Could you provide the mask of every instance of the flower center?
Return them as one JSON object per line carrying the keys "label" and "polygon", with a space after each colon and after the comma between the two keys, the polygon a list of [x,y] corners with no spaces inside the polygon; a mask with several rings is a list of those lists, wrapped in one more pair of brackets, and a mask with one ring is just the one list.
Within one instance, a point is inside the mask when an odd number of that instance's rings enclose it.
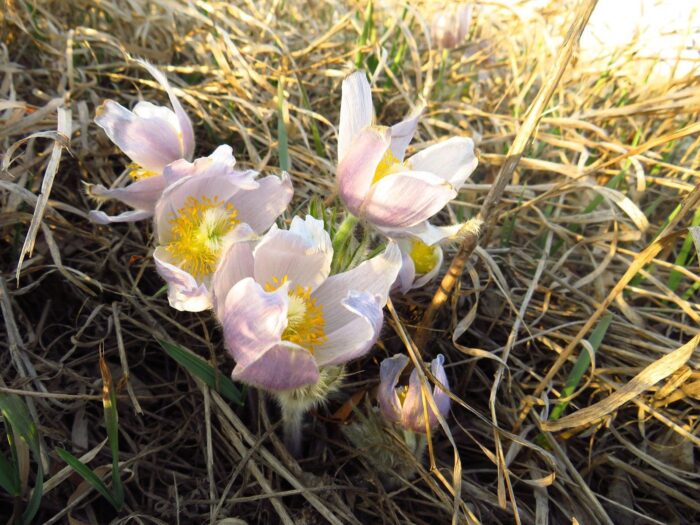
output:
{"label": "flower center", "polygon": [[158,175],[156,172],[147,170],[134,163],[128,165],[129,175],[134,181],[139,181],[145,179]]}
{"label": "flower center", "polygon": [[391,149],[388,149],[377,166],[374,176],[372,180],[372,185],[387,176],[396,173],[410,169],[408,162],[400,162],[398,158],[392,153]]}
{"label": "flower center", "polygon": [[224,247],[225,236],[234,229],[239,222],[236,218],[237,212],[230,203],[221,202],[218,197],[210,198],[203,195],[200,199],[190,196],[185,203],[170,220],[172,236],[173,240],[164,247],[175,258],[178,265],[198,279],[213,272]]}
{"label": "flower center", "polygon": [[406,399],[409,388],[407,384],[406,386],[403,386],[396,388],[396,393],[399,400],[400,407],[401,406],[403,406],[405,399]]}
{"label": "flower center", "polygon": [[431,271],[437,263],[439,259],[438,250],[438,246],[430,246],[419,240],[413,240],[409,254],[414,263],[416,274],[425,274]]}
{"label": "flower center", "polygon": [[[287,317],[288,324],[280,339],[299,345],[313,354],[317,346],[327,341],[327,337],[325,333],[325,322],[322,305],[317,304],[316,300],[311,294],[311,288],[298,286],[289,288],[289,303]],[[281,279],[273,277],[272,281],[264,286],[266,291],[274,291],[288,280],[288,276],[286,275]]]}

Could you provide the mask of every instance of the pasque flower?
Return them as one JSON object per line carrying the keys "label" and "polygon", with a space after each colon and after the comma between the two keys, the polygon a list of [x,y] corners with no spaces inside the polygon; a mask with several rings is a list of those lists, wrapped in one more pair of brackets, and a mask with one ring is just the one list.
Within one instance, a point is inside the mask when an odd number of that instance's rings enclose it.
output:
{"label": "pasque flower", "polygon": [[431,36],[436,47],[440,49],[451,49],[461,44],[466,38],[469,32],[469,28],[472,14],[472,4],[458,3],[452,2],[435,12],[431,22]]}
{"label": "pasque flower", "polygon": [[191,122],[163,73],[145,61],[137,60],[158,82],[168,94],[173,109],[155,105],[147,101],[138,102],[133,109],[129,110],[113,100],[106,100],[97,110],[95,122],[105,131],[107,135],[134,163],[128,169],[133,182],[122,188],[108,189],[101,185],[89,186],[89,193],[96,198],[113,198],[121,201],[134,209],[112,217],[101,211],[91,211],[89,217],[95,222],[102,223],[134,221],[152,216],[155,205],[166,185],[163,175],[164,168],[171,163],[180,159],[191,160],[194,152],[194,136]]}
{"label": "pasque flower", "polygon": [[[409,362],[409,358],[403,354],[398,354],[383,360],[380,366],[380,383],[378,391],[378,401],[380,409],[385,418],[408,430],[419,433],[426,433],[423,397],[421,390],[421,384],[417,371],[413,370],[410,376],[408,386],[397,387],[399,377]],[[450,403],[449,395],[436,384],[432,391],[432,397],[441,416],[446,417],[449,411]],[[444,357],[441,353],[431,363],[431,373],[444,387],[449,388],[447,377],[444,368]],[[430,403],[427,404],[428,424],[432,429],[437,423],[437,416]],[[426,396],[431,394],[430,389],[426,389]]]}
{"label": "pasque flower", "polygon": [[236,362],[232,375],[234,379],[276,393],[304,387],[319,382],[319,369],[343,364],[367,353],[376,340],[382,325],[384,307],[390,287],[396,278],[401,262],[399,248],[391,242],[383,253],[344,273],[329,276],[333,252],[330,237],[323,227],[323,222],[307,216],[305,220],[295,216],[288,231],[274,227],[259,241],[240,241],[231,246],[218,267],[213,282],[216,312],[223,327],[226,346]]}
{"label": "pasque flower", "polygon": [[263,234],[286,208],[293,194],[290,178],[286,173],[280,178],[272,175],[256,180],[257,172],[234,170],[235,161],[230,146],[219,146],[211,156],[193,161],[179,160],[167,166],[162,175],[167,187],[155,207],[155,221],[158,245],[154,253],[155,264],[159,273],[168,283],[168,294],[170,305],[179,310],[200,311],[212,306],[211,279],[221,257],[234,241]]}
{"label": "pasque flower", "polygon": [[374,125],[370,86],[363,71],[356,71],[343,81],[339,131],[337,181],[341,199],[350,212],[390,235],[398,230],[417,227],[440,210],[457,195],[458,190],[477,165],[473,141],[463,137],[454,137],[430,146],[405,160],[405,151],[415,132],[420,111],[415,111],[405,120],[389,128]]}

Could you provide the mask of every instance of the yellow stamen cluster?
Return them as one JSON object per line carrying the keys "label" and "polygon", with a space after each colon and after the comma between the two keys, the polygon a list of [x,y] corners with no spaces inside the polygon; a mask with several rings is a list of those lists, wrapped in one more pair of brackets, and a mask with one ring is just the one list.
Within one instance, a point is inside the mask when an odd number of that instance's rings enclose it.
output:
{"label": "yellow stamen cluster", "polygon": [[400,162],[390,149],[388,149],[377,166],[374,176],[372,180],[372,185],[387,176],[396,173],[410,169],[408,162]]}
{"label": "yellow stamen cluster", "polygon": [[397,397],[398,397],[400,406],[403,406],[404,403],[408,393],[409,387],[408,385],[404,386],[403,386],[396,389]]}
{"label": "yellow stamen cluster", "polygon": [[[325,320],[323,312],[323,306],[317,303],[315,298],[311,294],[311,287],[298,286],[289,289],[289,304],[287,318],[288,324],[280,339],[299,345],[314,354],[316,347],[327,341],[327,337],[325,333]],[[273,277],[272,281],[264,285],[264,289],[269,292],[274,291],[288,281],[288,276],[286,275],[281,278]]]}
{"label": "yellow stamen cluster", "polygon": [[142,180],[158,175],[158,173],[151,171],[145,169],[134,163],[128,165],[129,175],[133,180],[138,181]]}
{"label": "yellow stamen cluster", "polygon": [[430,246],[419,240],[413,240],[409,254],[414,263],[416,274],[425,274],[433,270],[439,259],[438,250],[438,246]]}
{"label": "yellow stamen cluster", "polygon": [[211,198],[204,196],[199,199],[191,196],[170,220],[172,241],[165,246],[166,250],[173,256],[177,265],[199,279],[213,272],[224,247],[224,236],[232,231],[239,222],[237,218],[237,211],[231,204],[220,201],[218,197]]}

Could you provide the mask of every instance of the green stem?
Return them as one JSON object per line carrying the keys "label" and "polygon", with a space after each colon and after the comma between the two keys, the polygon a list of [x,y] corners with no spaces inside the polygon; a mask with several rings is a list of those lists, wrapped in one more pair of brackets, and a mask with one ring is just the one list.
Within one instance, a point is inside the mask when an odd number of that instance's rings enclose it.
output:
{"label": "green stem", "polygon": [[336,231],[333,241],[333,246],[334,252],[339,251],[346,244],[348,239],[352,234],[358,222],[358,217],[348,213],[347,215]]}

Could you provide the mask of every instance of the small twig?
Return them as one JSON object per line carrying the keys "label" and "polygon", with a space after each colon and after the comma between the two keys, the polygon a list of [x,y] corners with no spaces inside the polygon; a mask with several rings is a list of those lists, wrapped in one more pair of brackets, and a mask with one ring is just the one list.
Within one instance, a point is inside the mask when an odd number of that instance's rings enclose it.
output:
{"label": "small twig", "polygon": [[[486,197],[477,218],[481,220],[487,230],[490,226],[495,214],[496,207],[538,125],[543,113],[557,86],[598,0],[587,0],[581,6],[569,31],[550,74],[545,80],[543,85],[529,109],[523,123],[512,144],[494,183]],[[430,338],[430,330],[439,311],[447,301],[456,283],[460,279],[465,263],[478,244],[480,234],[476,231],[467,234],[424,315],[418,327],[415,340],[418,348],[424,348]]]}

